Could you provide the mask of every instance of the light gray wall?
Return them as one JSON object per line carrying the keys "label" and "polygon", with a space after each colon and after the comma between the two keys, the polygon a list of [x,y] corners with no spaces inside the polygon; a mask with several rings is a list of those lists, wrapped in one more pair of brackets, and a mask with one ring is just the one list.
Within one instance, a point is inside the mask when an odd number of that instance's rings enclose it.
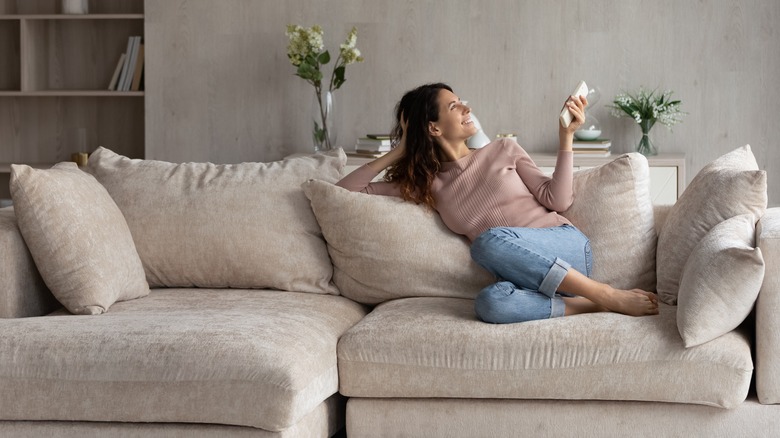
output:
{"label": "light gray wall", "polygon": [[146,156],[157,160],[218,162],[267,161],[311,149],[308,128],[312,88],[296,76],[286,57],[285,24],[322,25],[327,48],[334,52],[352,26],[359,28],[358,45],[367,61],[347,67],[347,82],[337,93],[339,145],[350,146],[361,134],[389,131],[393,107],[404,91],[426,82],[447,81],[461,98],[469,101],[489,135],[511,130],[528,151],[553,151],[557,144],[556,117],[564,99],[580,78],[600,88],[604,97],[592,109],[617,152],[631,151],[639,137],[639,128],[629,119],[614,119],[605,107],[619,90],[643,87],[673,90],[689,114],[672,132],[658,124],[651,135],[662,152],[686,152],[688,181],[705,163],[739,146],[750,143],[761,167],[769,172],[771,205],[780,205],[780,151],[775,140],[780,101],[780,1],[774,0],[567,0],[450,0],[446,1],[396,0],[146,0]]}

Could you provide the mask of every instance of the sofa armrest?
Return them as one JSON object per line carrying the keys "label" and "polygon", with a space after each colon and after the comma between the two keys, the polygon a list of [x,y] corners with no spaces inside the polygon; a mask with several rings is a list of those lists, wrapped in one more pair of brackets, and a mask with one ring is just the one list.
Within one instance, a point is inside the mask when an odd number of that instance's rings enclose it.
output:
{"label": "sofa armrest", "polygon": [[56,309],[61,307],[45,285],[36,267],[24,240],[18,228],[13,206],[0,209],[0,318],[12,318],[44,315]]}
{"label": "sofa armrest", "polygon": [[755,362],[757,395],[761,404],[775,404],[780,403],[780,208],[770,208],[757,224],[756,235],[756,244],[761,250],[766,266],[764,279],[756,304],[756,355]]}

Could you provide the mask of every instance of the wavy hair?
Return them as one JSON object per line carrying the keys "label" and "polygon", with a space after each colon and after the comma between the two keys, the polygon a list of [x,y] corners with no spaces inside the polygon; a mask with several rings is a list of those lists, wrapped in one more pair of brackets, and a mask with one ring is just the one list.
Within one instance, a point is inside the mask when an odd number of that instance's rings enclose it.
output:
{"label": "wavy hair", "polygon": [[444,83],[433,83],[420,86],[406,93],[395,107],[395,124],[390,134],[394,145],[399,143],[403,135],[403,129],[401,125],[402,116],[407,122],[405,152],[404,156],[394,164],[388,167],[384,176],[385,181],[396,183],[400,189],[401,195],[404,200],[426,205],[431,209],[435,208],[435,201],[431,189],[435,175],[441,169],[441,160],[440,149],[435,139],[429,133],[429,123],[438,121],[439,117],[438,97],[440,90],[445,89],[452,92],[452,88]]}

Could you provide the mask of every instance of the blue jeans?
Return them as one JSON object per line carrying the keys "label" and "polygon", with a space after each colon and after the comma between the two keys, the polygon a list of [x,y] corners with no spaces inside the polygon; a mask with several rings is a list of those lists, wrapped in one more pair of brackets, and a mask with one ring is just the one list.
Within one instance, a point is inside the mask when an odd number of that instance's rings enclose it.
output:
{"label": "blue jeans", "polygon": [[471,246],[471,257],[479,265],[495,276],[499,281],[481,291],[475,300],[475,312],[482,321],[493,323],[512,323],[564,316],[565,306],[562,297],[572,295],[556,292],[567,272],[572,268],[590,277],[592,269],[592,257],[589,239],[576,228],[570,225],[563,225],[558,227],[544,228],[520,228],[500,227],[488,229],[475,239]]}

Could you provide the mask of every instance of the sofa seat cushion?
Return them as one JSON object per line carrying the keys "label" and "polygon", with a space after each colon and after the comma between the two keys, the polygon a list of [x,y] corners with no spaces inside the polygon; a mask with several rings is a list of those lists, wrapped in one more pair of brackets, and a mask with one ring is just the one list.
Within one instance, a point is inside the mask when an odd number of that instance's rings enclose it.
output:
{"label": "sofa seat cushion", "polygon": [[736,330],[698,347],[686,349],[676,327],[676,307],[661,305],[659,316],[631,317],[613,313],[600,313],[505,325],[493,325],[478,321],[474,315],[472,299],[421,297],[396,300],[379,305],[341,338],[338,350],[340,392],[349,397],[556,399],[583,400],[628,400],[690,403],[730,408],[744,401],[747,395],[753,369],[749,338]]}
{"label": "sofa seat cushion", "polygon": [[0,420],[47,420],[208,423],[248,426],[277,431],[289,428],[338,390],[336,348],[339,337],[366,314],[363,307],[343,297],[326,295],[254,290],[156,289],[146,298],[114,304],[108,313],[95,317],[83,317],[58,313],[43,317],[0,321],[0,388]]}

